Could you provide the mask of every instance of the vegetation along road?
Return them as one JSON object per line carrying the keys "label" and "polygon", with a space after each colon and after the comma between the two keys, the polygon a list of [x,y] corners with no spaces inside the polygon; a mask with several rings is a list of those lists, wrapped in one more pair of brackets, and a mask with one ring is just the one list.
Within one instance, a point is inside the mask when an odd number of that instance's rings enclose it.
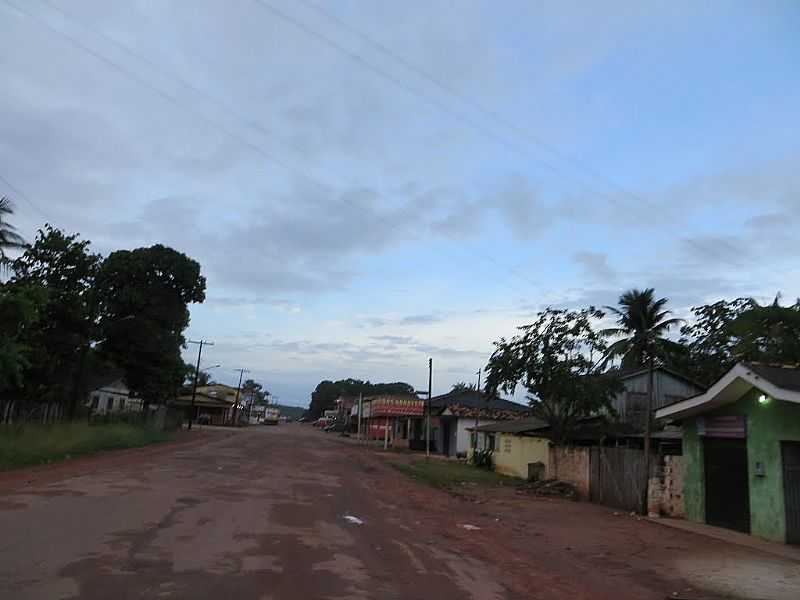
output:
{"label": "vegetation along road", "polygon": [[196,431],[197,442],[164,444],[91,457],[54,466],[0,473],[0,599],[78,598],[305,599],[309,598],[624,599],[661,599],[673,594],[749,594],[757,584],[759,597],[790,598],[800,575],[797,563],[650,523],[588,503],[531,497],[503,478],[484,477],[458,483],[458,469],[420,467],[420,457],[369,449],[300,424],[253,428],[237,432],[214,430]]}

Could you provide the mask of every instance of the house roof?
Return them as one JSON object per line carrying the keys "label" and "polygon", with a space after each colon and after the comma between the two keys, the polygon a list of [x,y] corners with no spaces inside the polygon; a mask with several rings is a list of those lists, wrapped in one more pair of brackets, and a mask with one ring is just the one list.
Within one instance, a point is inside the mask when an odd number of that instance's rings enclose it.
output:
{"label": "house roof", "polygon": [[760,363],[751,363],[739,362],[704,393],[667,405],[656,410],[655,417],[659,419],[679,419],[703,413],[723,405],[735,402],[754,387],[774,399],[791,402],[800,403],[800,365],[768,365]]}
{"label": "house roof", "polygon": [[511,433],[515,434],[549,428],[549,426],[546,422],[534,417],[520,419],[493,423],[480,426],[476,428],[467,428],[470,430],[475,430],[481,432]]}
{"label": "house roof", "polygon": [[[684,374],[665,366],[658,366],[653,370],[663,372],[673,377],[681,380],[694,386],[699,390],[706,390],[708,387]],[[624,380],[640,376],[649,372],[650,371],[646,368],[635,368],[629,371],[620,371],[619,375],[619,379]]]}
{"label": "house roof", "polygon": [[528,412],[529,408],[524,405],[509,401],[496,396],[490,397],[484,393],[474,390],[461,390],[433,397],[430,402],[431,408],[444,410],[449,408],[453,414],[479,411],[521,413]]}
{"label": "house roof", "polygon": [[121,369],[112,367],[110,368],[99,368],[93,371],[88,379],[86,389],[90,392],[102,389],[118,381],[123,381],[124,373]]}

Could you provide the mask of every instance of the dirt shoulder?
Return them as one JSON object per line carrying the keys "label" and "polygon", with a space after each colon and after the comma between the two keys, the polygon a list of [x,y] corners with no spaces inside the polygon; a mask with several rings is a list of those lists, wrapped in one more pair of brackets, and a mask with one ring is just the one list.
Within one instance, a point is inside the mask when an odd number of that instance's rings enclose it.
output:
{"label": "dirt shoulder", "polygon": [[144,460],[148,460],[173,451],[195,445],[200,445],[223,439],[236,433],[228,431],[217,431],[207,428],[189,432],[184,430],[176,432],[171,440],[134,448],[104,450],[46,465],[28,466],[0,472],[0,489],[7,493],[28,485],[48,483],[93,472],[97,470],[121,467]]}
{"label": "dirt shoulder", "polygon": [[367,473],[370,487],[390,506],[399,523],[410,520],[422,522],[432,537],[443,539],[461,552],[496,565],[514,593],[540,598],[665,598],[675,594],[687,598],[723,597],[786,600],[800,598],[800,563],[693,533],[666,528],[636,516],[586,502],[533,496],[513,486],[464,485],[446,492],[409,478],[391,465],[397,462],[405,464],[424,457],[383,452],[374,449],[348,447],[346,451]]}

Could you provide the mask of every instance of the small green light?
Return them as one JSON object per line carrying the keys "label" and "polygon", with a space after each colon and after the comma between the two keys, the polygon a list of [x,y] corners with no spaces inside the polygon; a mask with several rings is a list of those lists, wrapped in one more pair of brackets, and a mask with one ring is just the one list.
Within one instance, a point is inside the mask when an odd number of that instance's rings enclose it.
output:
{"label": "small green light", "polygon": [[761,394],[758,398],[758,402],[763,405],[768,403],[770,399],[767,395],[763,394]]}

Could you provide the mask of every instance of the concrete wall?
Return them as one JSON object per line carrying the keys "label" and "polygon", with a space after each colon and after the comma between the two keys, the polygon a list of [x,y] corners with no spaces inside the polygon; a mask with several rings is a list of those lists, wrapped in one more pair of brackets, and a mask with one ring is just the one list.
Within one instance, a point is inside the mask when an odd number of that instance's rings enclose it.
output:
{"label": "concrete wall", "polygon": [[[800,405],[771,399],[767,404],[759,404],[757,399],[761,392],[753,389],[735,403],[706,414],[706,416],[729,415],[742,415],[747,417],[747,445],[751,531],[753,535],[776,541],[785,541],[785,516],[782,461],[780,441],[800,441]],[[685,476],[684,489],[686,516],[692,520],[701,522],[705,521],[704,477],[702,439],[697,433],[697,419],[689,419],[684,424],[683,449],[685,464]],[[756,462],[764,463],[765,477],[756,476]]]}
{"label": "concrete wall", "polygon": [[[123,411],[140,411],[142,407],[141,399],[128,397],[129,391],[122,381],[118,381],[113,383],[92,391],[87,394],[86,406],[91,406],[96,397],[98,401],[98,405],[93,412],[101,414]],[[108,402],[110,398],[112,405],[109,409]]]}
{"label": "concrete wall", "polygon": [[570,483],[575,486],[581,498],[589,498],[590,473],[590,452],[588,448],[578,447],[563,447],[551,446],[549,453],[548,477]]}
{"label": "concrete wall", "polygon": [[497,434],[496,441],[496,448],[493,455],[496,470],[501,473],[525,479],[528,477],[528,464],[536,462],[544,463],[546,471],[549,465],[549,440],[542,438],[514,435],[509,433]]}

